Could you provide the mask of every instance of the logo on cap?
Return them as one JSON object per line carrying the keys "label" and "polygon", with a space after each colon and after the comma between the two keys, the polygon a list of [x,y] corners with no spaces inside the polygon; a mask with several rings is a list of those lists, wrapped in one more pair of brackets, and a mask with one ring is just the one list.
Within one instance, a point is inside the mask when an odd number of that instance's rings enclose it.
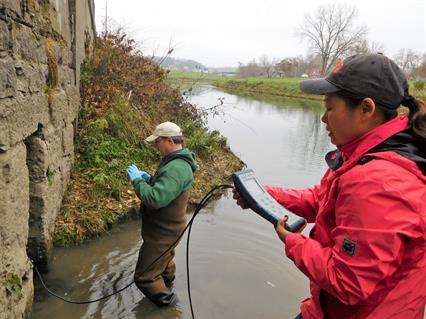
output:
{"label": "logo on cap", "polygon": [[333,74],[337,73],[343,66],[343,61],[339,61],[334,67],[332,71]]}

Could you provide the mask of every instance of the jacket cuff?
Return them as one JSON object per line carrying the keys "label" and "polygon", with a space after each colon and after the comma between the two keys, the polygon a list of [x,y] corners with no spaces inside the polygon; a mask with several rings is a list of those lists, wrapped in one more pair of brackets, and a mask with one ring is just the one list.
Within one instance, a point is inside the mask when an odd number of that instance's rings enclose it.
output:
{"label": "jacket cuff", "polygon": [[145,181],[140,177],[135,178],[132,182],[132,184],[134,187],[138,185],[140,181]]}
{"label": "jacket cuff", "polygon": [[304,241],[306,237],[301,234],[297,233],[291,233],[285,237],[285,242],[284,240],[285,246],[285,251],[287,256],[291,258],[291,251],[293,247],[302,241]]}

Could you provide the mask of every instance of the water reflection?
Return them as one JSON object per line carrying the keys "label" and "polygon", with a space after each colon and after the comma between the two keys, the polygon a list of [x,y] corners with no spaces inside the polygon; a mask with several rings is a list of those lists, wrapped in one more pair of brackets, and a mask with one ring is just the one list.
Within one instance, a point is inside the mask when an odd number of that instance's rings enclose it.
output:
{"label": "water reflection", "polygon": [[177,319],[182,318],[182,310],[180,307],[164,308],[160,309],[147,299],[145,297],[142,301],[137,304],[135,308],[132,309],[132,312],[135,318],[139,318],[162,319],[166,318],[173,319]]}
{"label": "water reflection", "polygon": [[[304,187],[317,183],[325,170],[324,155],[327,151],[333,148],[329,141],[325,127],[321,121],[321,117],[323,110],[322,102],[316,101],[291,99],[280,97],[269,97],[251,94],[231,94],[208,87],[193,90],[191,101],[203,108],[209,108],[212,102],[222,97],[226,102],[223,108],[224,112],[223,116],[212,116],[208,118],[209,127],[218,130],[227,137],[232,150],[269,183],[277,183],[284,186],[295,187]],[[297,177],[296,174],[303,174],[303,178]]]}
{"label": "water reflection", "polygon": [[[250,104],[256,102],[260,102],[261,107],[263,103],[267,103],[269,105],[273,105],[280,108],[291,108],[302,109],[306,111],[317,112],[322,112],[322,102],[315,100],[297,99],[280,96],[268,95],[262,95],[262,94],[234,92],[229,93],[238,97],[237,101],[241,101],[242,103],[246,103]],[[268,108],[263,107],[264,111]],[[201,90],[197,92],[202,92]]]}

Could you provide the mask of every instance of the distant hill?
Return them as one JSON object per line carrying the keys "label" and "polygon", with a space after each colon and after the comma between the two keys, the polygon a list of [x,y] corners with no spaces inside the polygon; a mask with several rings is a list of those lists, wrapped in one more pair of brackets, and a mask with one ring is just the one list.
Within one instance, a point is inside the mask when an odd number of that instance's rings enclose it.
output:
{"label": "distant hill", "polygon": [[164,58],[158,57],[154,57],[154,61],[158,63],[162,62],[161,63],[161,66],[167,69],[174,70],[184,71],[199,72],[208,72],[208,68],[206,67],[202,64],[194,60],[187,59],[183,59],[168,57]]}

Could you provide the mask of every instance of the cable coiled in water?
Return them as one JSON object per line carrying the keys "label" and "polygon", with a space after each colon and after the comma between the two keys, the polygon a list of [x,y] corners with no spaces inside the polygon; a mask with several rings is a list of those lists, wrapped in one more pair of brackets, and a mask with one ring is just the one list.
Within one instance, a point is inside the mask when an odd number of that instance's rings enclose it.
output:
{"label": "cable coiled in water", "polygon": [[[205,207],[208,202],[215,194],[215,190],[222,190],[230,188],[233,188],[233,185],[224,184],[213,187],[197,205],[193,215],[188,223],[182,232],[174,242],[159,256],[149,265],[145,268],[143,272],[146,271],[168,252],[175,247],[188,229],[187,239],[186,254],[186,262],[187,284],[188,295],[190,306],[191,314],[192,318],[195,318],[192,304],[192,300],[190,288],[189,256],[189,245],[190,235],[192,227],[193,222],[195,218],[201,209]],[[33,262],[31,261],[43,287],[47,290],[48,293],[57,298],[65,302],[72,304],[88,304],[100,301],[108,298],[123,291],[132,285],[135,282],[133,281],[129,283],[123,287],[109,294],[99,298],[91,300],[81,301],[70,300],[65,298],[50,290],[45,283],[39,271]]]}

